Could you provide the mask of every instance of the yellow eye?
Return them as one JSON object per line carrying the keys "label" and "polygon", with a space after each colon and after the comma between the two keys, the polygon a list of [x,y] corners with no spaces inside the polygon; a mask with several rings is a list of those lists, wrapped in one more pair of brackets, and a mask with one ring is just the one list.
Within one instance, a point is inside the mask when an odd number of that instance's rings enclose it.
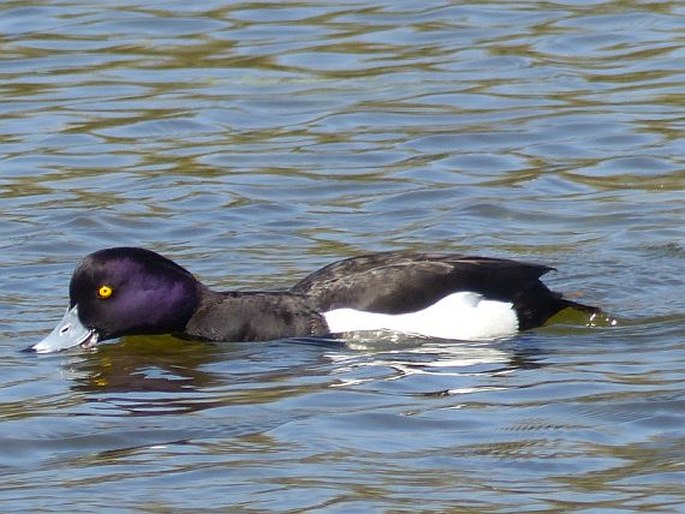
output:
{"label": "yellow eye", "polygon": [[112,295],[113,291],[113,290],[110,286],[106,285],[102,285],[98,290],[98,297],[102,299],[106,299],[110,297]]}

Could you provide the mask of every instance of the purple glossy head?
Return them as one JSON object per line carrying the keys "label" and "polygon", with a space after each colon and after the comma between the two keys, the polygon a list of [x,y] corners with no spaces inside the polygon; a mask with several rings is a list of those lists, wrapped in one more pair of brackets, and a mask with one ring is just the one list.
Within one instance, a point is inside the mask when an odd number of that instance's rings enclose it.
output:
{"label": "purple glossy head", "polygon": [[99,341],[125,335],[181,332],[192,315],[198,303],[198,284],[194,277],[184,268],[154,252],[139,248],[120,247],[101,250],[87,256],[78,266],[72,277],[69,289],[70,309],[78,306],[78,317],[85,327],[96,331]]}

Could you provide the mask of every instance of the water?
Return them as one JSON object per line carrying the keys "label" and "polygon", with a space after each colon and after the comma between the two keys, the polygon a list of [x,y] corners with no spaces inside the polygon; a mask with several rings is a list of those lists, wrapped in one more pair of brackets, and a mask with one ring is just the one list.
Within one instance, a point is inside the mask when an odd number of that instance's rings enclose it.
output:
{"label": "water", "polygon": [[[3,3],[0,7],[0,246],[0,504],[4,512],[439,512],[684,512],[685,506],[684,186],[682,5],[676,2],[283,2],[279,3],[58,1]],[[217,289],[283,288],[327,262],[368,251],[407,249],[476,253],[539,261],[560,268],[546,280],[554,288],[583,293],[582,301],[604,306],[619,322],[587,327],[582,317],[565,314],[550,325],[505,341],[471,344],[391,340],[213,345],[178,341],[169,337],[129,338],[97,349],[39,356],[19,352],[45,335],[64,312],[69,275],[82,255],[115,244],[144,246],[171,256]]]}

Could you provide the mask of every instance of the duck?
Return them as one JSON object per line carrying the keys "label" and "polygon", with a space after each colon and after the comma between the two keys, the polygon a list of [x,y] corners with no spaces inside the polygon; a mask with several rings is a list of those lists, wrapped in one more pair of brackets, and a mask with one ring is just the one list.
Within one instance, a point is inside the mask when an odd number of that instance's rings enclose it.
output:
{"label": "duck", "polygon": [[197,340],[219,342],[250,342],[309,337],[342,337],[346,334],[370,331],[387,331],[439,339],[470,341],[504,338],[540,326],[560,311],[568,308],[594,315],[601,312],[599,308],[574,301],[548,288],[540,279],[554,267],[501,258],[452,254],[391,251],[361,255],[334,262],[308,275],[284,291],[215,291],[198,280],[189,270],[150,249],[131,247],[104,248],[88,255],[76,267],[69,284],[69,304],[62,319],[50,334],[30,348],[37,353],[50,353],[78,346],[88,349],[103,341],[134,335],[156,335],[169,334]]}

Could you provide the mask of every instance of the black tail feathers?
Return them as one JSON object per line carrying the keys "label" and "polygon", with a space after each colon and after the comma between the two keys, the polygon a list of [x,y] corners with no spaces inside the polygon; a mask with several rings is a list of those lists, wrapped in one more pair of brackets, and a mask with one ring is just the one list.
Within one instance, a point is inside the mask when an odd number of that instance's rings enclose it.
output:
{"label": "black tail feathers", "polygon": [[543,283],[539,282],[538,283],[520,293],[514,301],[514,307],[517,313],[519,321],[519,330],[524,330],[537,327],[542,325],[550,318],[564,309],[569,308],[583,312],[592,315],[596,315],[602,312],[600,308],[584,304],[563,298],[562,294],[548,289]]}

